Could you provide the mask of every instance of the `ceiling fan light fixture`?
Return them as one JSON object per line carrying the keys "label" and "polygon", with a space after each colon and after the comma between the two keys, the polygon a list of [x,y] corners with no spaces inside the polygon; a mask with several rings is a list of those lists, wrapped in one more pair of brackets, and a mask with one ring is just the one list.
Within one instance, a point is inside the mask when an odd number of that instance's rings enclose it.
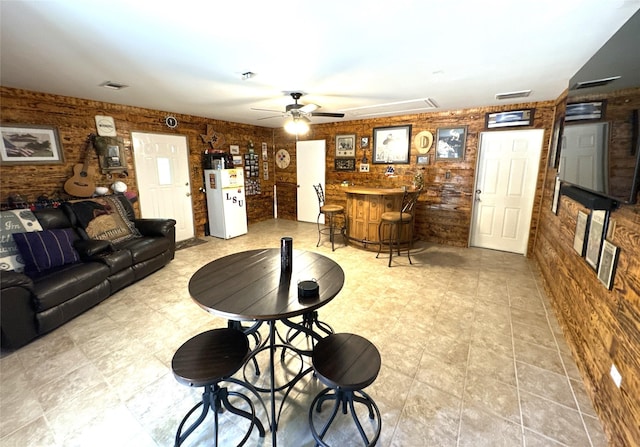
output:
{"label": "ceiling fan light fixture", "polygon": [[307,117],[298,117],[297,118],[293,118],[287,121],[284,126],[285,130],[286,131],[291,134],[298,135],[302,135],[307,133],[310,129],[309,125],[310,121]]}

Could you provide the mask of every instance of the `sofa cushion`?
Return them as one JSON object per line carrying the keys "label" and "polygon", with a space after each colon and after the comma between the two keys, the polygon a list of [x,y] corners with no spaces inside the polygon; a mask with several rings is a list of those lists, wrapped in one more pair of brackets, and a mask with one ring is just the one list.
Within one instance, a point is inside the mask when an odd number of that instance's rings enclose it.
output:
{"label": "sofa cushion", "polygon": [[144,236],[136,239],[126,241],[115,245],[118,250],[126,250],[131,253],[133,264],[148,260],[165,252],[170,250],[171,246],[171,241],[165,237],[148,237]]}
{"label": "sofa cushion", "polygon": [[72,201],[69,203],[73,212],[77,218],[79,225],[83,228],[90,239],[107,240],[116,243],[132,239],[140,236],[139,231],[135,227],[134,223],[128,219],[127,212],[119,199],[108,197],[100,197],[88,200]]}
{"label": "sofa cushion", "polygon": [[44,230],[44,231],[21,233],[15,233],[12,235],[16,243],[25,264],[25,273],[31,273],[36,272],[40,273],[47,270],[67,264],[72,264],[80,261],[80,257],[73,245],[73,241],[78,238],[76,234],[71,228],[66,229]]}
{"label": "sofa cushion", "polygon": [[36,312],[40,312],[54,307],[88,291],[97,286],[103,283],[108,284],[106,281],[109,274],[109,267],[98,262],[83,262],[85,263],[71,264],[47,271],[34,279],[33,292],[33,296]]}
{"label": "sofa cushion", "polygon": [[13,233],[17,233],[37,231],[41,231],[42,227],[31,210],[23,209],[18,210],[0,211],[0,270],[22,272],[24,269],[24,263],[17,246],[12,236]]}

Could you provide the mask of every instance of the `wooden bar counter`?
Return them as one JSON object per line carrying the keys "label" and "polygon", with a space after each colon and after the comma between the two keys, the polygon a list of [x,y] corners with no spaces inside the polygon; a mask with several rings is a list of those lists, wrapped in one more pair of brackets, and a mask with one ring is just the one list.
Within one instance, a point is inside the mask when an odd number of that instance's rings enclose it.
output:
{"label": "wooden bar counter", "polygon": [[404,189],[400,188],[379,188],[357,187],[343,187],[346,194],[347,235],[350,245],[371,250],[377,250],[379,245],[378,228],[380,221],[380,216],[385,212],[389,211],[400,210]]}

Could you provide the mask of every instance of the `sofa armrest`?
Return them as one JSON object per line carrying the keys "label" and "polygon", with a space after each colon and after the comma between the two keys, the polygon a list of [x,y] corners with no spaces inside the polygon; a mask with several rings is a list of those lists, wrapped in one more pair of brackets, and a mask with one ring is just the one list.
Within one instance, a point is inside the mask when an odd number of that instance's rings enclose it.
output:
{"label": "sofa armrest", "polygon": [[37,337],[38,334],[32,295],[33,282],[28,276],[11,271],[3,271],[0,275],[1,290],[0,295],[0,317],[1,345],[3,349],[16,349],[26,344],[33,339]]}
{"label": "sofa armrest", "polygon": [[175,233],[175,229],[176,221],[173,219],[151,219],[148,218],[144,219],[135,219],[133,222],[140,233],[144,236],[156,236],[172,237]]}
{"label": "sofa armrest", "polygon": [[79,239],[74,242],[74,247],[80,256],[82,260],[90,260],[96,256],[108,252],[113,251],[113,247],[111,241],[88,239],[89,240]]}

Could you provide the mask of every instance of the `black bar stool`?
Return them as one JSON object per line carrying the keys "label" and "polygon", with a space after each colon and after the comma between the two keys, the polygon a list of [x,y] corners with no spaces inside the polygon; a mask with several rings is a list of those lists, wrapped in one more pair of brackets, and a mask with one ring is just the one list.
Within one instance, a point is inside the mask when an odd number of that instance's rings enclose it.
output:
{"label": "black bar stool", "polygon": [[[321,182],[318,185],[314,185],[318,200],[319,212],[317,219],[318,233],[318,237],[317,248],[320,244],[322,234],[328,234],[331,242],[332,251],[335,251],[334,243],[336,227],[336,215],[340,214],[344,215],[345,211],[344,207],[342,205],[330,204],[325,204],[325,196]],[[329,228],[320,228],[320,216],[324,214],[328,223]],[[346,243],[346,235],[344,226],[340,228],[340,233],[342,234],[345,245]]]}
{"label": "black bar stool", "polygon": [[[185,440],[205,419],[210,408],[214,415],[214,446],[218,446],[218,413],[225,409],[251,421],[250,427],[238,446],[244,445],[248,439],[254,427],[257,426],[260,437],[265,437],[265,431],[263,425],[256,416],[255,407],[249,398],[243,394],[235,391],[230,391],[225,387],[220,387],[220,382],[224,381],[233,383],[243,386],[255,394],[258,399],[262,402],[258,394],[246,382],[230,377],[242,367],[250,352],[248,337],[241,331],[229,328],[223,328],[207,331],[195,336],[184,343],[176,352],[172,360],[172,369],[177,382],[192,387],[204,387],[202,401],[197,404],[188,412],[179,425],[175,439],[175,447],[180,446]],[[250,413],[231,405],[228,396],[234,396],[240,398],[248,404]],[[188,419],[202,405],[202,412],[195,422],[183,432],[183,428]]]}
{"label": "black bar stool", "polygon": [[[319,341],[313,349],[312,362],[315,373],[319,380],[328,387],[317,395],[312,402],[309,412],[309,423],[316,446],[329,447],[323,440],[336,416],[341,406],[344,415],[349,411],[366,446],[375,446],[380,436],[382,422],[379,410],[373,399],[362,390],[374,382],[380,370],[381,364],[381,358],[378,349],[368,340],[358,335],[346,333],[339,333],[330,335]],[[359,403],[366,406],[370,419],[375,423],[376,427],[371,440],[369,440],[355,412],[354,403]],[[331,415],[319,434],[316,430],[313,421],[313,411],[321,412],[322,404],[329,399],[335,401]]]}

